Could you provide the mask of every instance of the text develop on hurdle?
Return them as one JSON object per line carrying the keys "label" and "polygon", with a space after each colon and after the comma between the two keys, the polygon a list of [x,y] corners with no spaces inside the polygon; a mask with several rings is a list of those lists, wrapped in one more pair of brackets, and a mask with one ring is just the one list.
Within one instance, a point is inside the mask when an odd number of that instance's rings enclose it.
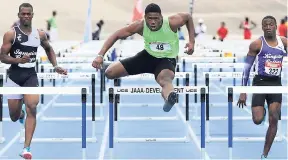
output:
{"label": "text develop on hurdle", "polygon": [[[128,88],[118,87],[114,87],[116,93],[123,93],[138,94],[142,94],[140,93],[147,94],[155,94],[160,93],[162,92],[161,88],[153,87],[147,87],[143,88],[139,87],[132,87]],[[193,87],[175,87],[174,90],[176,93],[195,93],[199,92],[197,88]]]}

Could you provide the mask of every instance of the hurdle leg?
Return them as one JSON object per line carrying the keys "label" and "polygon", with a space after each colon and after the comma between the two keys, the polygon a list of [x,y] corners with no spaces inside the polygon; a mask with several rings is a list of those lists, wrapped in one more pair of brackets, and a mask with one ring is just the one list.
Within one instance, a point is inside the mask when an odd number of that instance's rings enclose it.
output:
{"label": "hurdle leg", "polygon": [[233,151],[232,147],[229,147],[229,160],[230,160],[234,159],[232,158],[233,152]]}
{"label": "hurdle leg", "polygon": [[96,121],[92,121],[92,139],[97,139],[96,136]]}
{"label": "hurdle leg", "polygon": [[3,135],[3,125],[1,120],[0,125],[0,144],[5,142],[5,139]]}
{"label": "hurdle leg", "polygon": [[104,111],[103,106],[104,108],[103,103],[101,103],[100,107],[99,105],[100,109],[99,107],[100,111],[99,110],[100,114],[100,119],[103,118],[104,120]]}
{"label": "hurdle leg", "polygon": [[85,160],[86,158],[86,148],[82,148],[82,159]]}
{"label": "hurdle leg", "polygon": [[210,127],[210,121],[205,121],[206,125],[206,134],[205,132],[206,136],[206,142],[210,142],[211,141],[210,138],[211,140]]}

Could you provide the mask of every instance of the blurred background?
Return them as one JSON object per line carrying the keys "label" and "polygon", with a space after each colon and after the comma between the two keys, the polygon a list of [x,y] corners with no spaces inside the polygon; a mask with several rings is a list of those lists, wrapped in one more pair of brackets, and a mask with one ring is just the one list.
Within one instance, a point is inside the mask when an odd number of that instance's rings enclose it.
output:
{"label": "blurred background", "polygon": [[[132,22],[136,14],[136,19],[141,17],[146,5],[153,2],[159,4],[164,15],[170,15],[179,12],[188,12],[193,13],[193,17],[196,30],[200,33],[199,36],[204,36],[210,39],[214,37],[217,39],[222,36],[226,39],[244,39],[254,38],[262,34],[261,25],[262,18],[267,15],[273,15],[277,20],[279,28],[282,19],[286,25],[287,29],[287,0],[44,0],[8,0],[0,6],[3,16],[1,17],[0,32],[1,37],[17,19],[18,7],[22,2],[28,2],[33,5],[35,15],[33,21],[33,26],[41,29],[48,30],[48,26],[49,22],[54,21],[50,28],[51,35],[56,35],[50,40],[84,40],[84,36],[95,39],[104,39],[118,29]],[[183,37],[187,37],[187,29],[182,27]],[[53,11],[55,11],[55,15],[53,18]],[[135,38],[139,38],[137,35]]]}

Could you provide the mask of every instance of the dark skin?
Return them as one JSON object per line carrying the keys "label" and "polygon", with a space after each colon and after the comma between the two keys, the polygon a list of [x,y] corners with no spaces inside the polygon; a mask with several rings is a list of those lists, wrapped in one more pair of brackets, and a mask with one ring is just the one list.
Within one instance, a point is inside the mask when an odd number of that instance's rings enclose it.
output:
{"label": "dark skin", "polygon": [[[140,20],[142,21],[137,21],[127,26],[120,29],[113,34],[107,39],[99,53],[99,55],[100,55],[104,56],[106,52],[110,49],[117,40],[126,38],[135,34],[143,35],[144,21],[145,20]],[[195,38],[194,33],[194,26],[192,18],[190,14],[186,13],[179,13],[177,14],[169,17],[169,21],[172,31],[177,32],[177,29],[183,26],[185,24],[189,33],[189,43],[186,44],[187,52],[188,55],[192,55],[194,51]],[[148,13],[145,17],[146,23],[149,29],[153,31],[158,31],[161,27],[163,22],[163,18],[161,14],[157,13]],[[98,69],[100,69],[103,62],[103,59],[100,57],[98,57],[93,61],[92,66]]]}
{"label": "dark skin", "polygon": [[[36,124],[36,108],[39,102],[39,95],[24,95],[24,101],[26,108],[27,116],[25,124],[25,140],[24,147],[30,146],[33,135],[35,130]],[[13,42],[15,38],[15,30],[10,30],[6,32],[3,38],[3,45],[2,43],[0,58],[1,62],[8,64],[17,64],[21,63],[22,64],[30,62],[30,57],[26,55],[20,58],[14,58],[9,55]],[[32,8],[28,7],[22,7],[19,12],[18,15],[20,22],[20,29],[27,35],[31,34],[32,30],[32,19],[34,14]],[[67,71],[61,68],[62,67],[57,67],[57,63],[55,53],[53,49],[50,45],[48,41],[45,33],[41,31],[38,31],[40,36],[41,44],[45,51],[49,60],[55,68],[56,72],[60,74],[67,74]],[[8,99],[9,111],[11,120],[15,122],[18,120],[21,114],[22,99]]]}
{"label": "dark skin", "polygon": [[[110,49],[117,40],[126,38],[134,34],[138,34],[143,36],[143,29],[146,24],[151,31],[155,31],[159,30],[162,26],[163,22],[163,17],[160,13],[152,12],[145,15],[145,20],[138,21],[117,31],[109,37],[98,54],[97,58],[93,61],[92,66],[96,68],[97,70],[102,68],[103,58],[100,56],[104,56],[106,52]],[[195,33],[193,21],[191,15],[187,13],[179,13],[169,17],[169,22],[171,30],[176,33],[178,29],[186,24],[189,35],[189,41],[184,48],[187,48],[186,52],[188,55],[192,55],[194,51],[194,43],[195,45],[194,33]],[[166,100],[168,96],[174,89],[172,82],[174,78],[174,74],[171,70],[165,69],[160,72],[156,78],[157,83],[162,87],[162,97]],[[109,79],[113,79],[122,77],[128,75],[128,74],[124,67],[119,61],[110,65],[105,72],[106,77]]]}
{"label": "dark skin", "polygon": [[[267,156],[269,152],[277,132],[277,127],[281,109],[281,104],[277,102],[274,102],[269,105],[269,126],[266,135],[265,146],[264,144],[263,155]],[[264,33],[264,37],[268,44],[273,47],[277,46],[278,44],[276,37],[277,26],[274,20],[270,18],[268,18],[263,20],[262,25],[262,29]],[[264,118],[264,106],[254,106],[256,107],[252,107],[252,114],[253,120],[255,124],[261,124]],[[251,43],[249,47],[249,51],[247,55],[253,56],[257,56],[257,55],[261,49],[262,43],[260,39],[257,39]],[[245,93],[241,93],[237,105],[242,107],[247,105],[246,104],[247,94]],[[287,53],[287,42],[288,42],[287,38],[283,37],[281,37],[281,39],[284,45],[286,51]]]}

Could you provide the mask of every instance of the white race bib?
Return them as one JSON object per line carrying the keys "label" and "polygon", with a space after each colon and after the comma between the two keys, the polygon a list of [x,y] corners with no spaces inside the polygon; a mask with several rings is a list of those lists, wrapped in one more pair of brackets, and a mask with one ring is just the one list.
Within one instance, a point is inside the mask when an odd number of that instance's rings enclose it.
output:
{"label": "white race bib", "polygon": [[165,52],[171,50],[171,45],[168,43],[154,42],[155,43],[150,43],[150,49],[155,52]]}
{"label": "white race bib", "polygon": [[271,75],[275,76],[279,76],[281,74],[282,64],[281,62],[266,62],[265,65],[265,73]]}

